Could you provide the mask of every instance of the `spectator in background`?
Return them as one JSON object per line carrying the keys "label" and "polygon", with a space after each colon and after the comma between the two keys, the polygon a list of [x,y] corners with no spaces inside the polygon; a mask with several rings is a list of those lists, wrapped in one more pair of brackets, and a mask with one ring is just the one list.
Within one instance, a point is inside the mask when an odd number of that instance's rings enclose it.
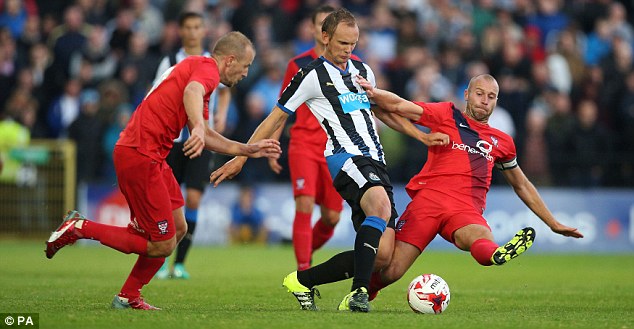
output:
{"label": "spectator in background", "polygon": [[104,126],[102,121],[97,116],[100,106],[100,97],[98,91],[94,89],[84,89],[79,96],[80,104],[80,112],[78,116],[68,128],[68,137],[76,142],[77,150],[77,182],[82,183],[87,183],[94,182],[101,176],[103,160],[101,144]]}
{"label": "spectator in background", "polygon": [[91,30],[87,41],[82,48],[76,51],[71,55],[69,71],[71,78],[75,78],[79,79],[85,87],[95,88],[101,82],[112,77],[116,71],[117,59],[111,51],[109,47],[104,26],[94,26]]}
{"label": "spectator in background", "polygon": [[135,21],[138,27],[139,31],[143,31],[147,36],[150,47],[157,47],[160,43],[164,22],[161,11],[157,8],[148,0],[131,0],[130,4],[135,17]]}
{"label": "spectator in background", "polygon": [[230,235],[232,243],[250,243],[254,242],[261,243],[266,243],[268,233],[264,223],[265,218],[263,213],[257,206],[255,188],[250,185],[241,185],[238,200],[231,208],[232,218],[230,228]]}
{"label": "spectator in background", "polygon": [[387,5],[378,5],[373,7],[372,14],[368,23],[369,27],[365,37],[368,39],[368,47],[370,50],[366,57],[374,57],[381,64],[389,62],[396,57],[397,35],[396,22],[395,18]]}
{"label": "spectator in background", "polygon": [[567,27],[570,21],[569,17],[562,11],[563,4],[563,0],[537,0],[537,11],[528,17],[527,24],[528,25],[536,26],[540,30],[542,38],[542,45],[546,46],[555,36],[557,32],[562,30]]}
{"label": "spectator in background", "polygon": [[135,30],[134,28],[135,20],[133,10],[122,8],[117,12],[116,17],[108,22],[106,26],[109,32],[110,37],[109,42],[110,47],[117,59],[123,58],[129,50],[130,40]]}
{"label": "spectator in background", "polygon": [[612,50],[606,57],[602,59],[599,65],[603,74],[603,79],[600,89],[599,104],[603,110],[600,116],[601,121],[611,126],[615,125],[616,114],[618,105],[618,100],[621,96],[622,92],[625,88],[625,83],[626,77],[634,68],[634,57],[632,45],[632,41],[627,34],[621,31],[615,31],[612,38]]}
{"label": "spectator in background", "polygon": [[3,106],[7,99],[14,85],[15,85],[17,69],[16,56],[16,46],[15,41],[11,36],[10,32],[5,28],[0,28],[0,106]]}
{"label": "spectator in background", "polygon": [[68,135],[67,129],[79,114],[80,110],[80,98],[79,98],[82,87],[81,82],[77,79],[71,79],[66,82],[63,94],[53,101],[47,115],[47,121],[49,128],[49,136],[53,138],[67,137]]}
{"label": "spectator in background", "polygon": [[21,162],[11,157],[10,154],[11,150],[29,145],[30,137],[29,130],[18,122],[8,113],[1,113],[0,128],[0,183],[15,183],[16,181],[18,172],[21,166]]}
{"label": "spectator in background", "polygon": [[610,26],[607,20],[602,17],[595,22],[595,28],[588,36],[584,54],[584,60],[587,65],[591,66],[596,65],[610,52],[611,46],[611,33]]}
{"label": "spectator in background", "polygon": [[124,104],[119,105],[115,118],[113,122],[105,126],[104,131],[101,148],[104,156],[103,166],[104,180],[107,183],[116,184],[116,175],[114,167],[113,156],[114,147],[121,133],[127,124],[134,108],[128,104],[124,103]]}
{"label": "spectator in background", "polygon": [[[51,28],[47,42],[48,46],[52,51],[52,57],[53,61],[45,77],[44,83],[46,90],[47,105],[64,92],[64,87],[69,77],[70,61],[73,53],[83,47],[89,35],[90,26],[85,24],[83,13],[79,7],[75,6],[69,6],[64,11],[64,23]],[[47,20],[43,25],[44,28],[54,24],[54,21]]]}
{"label": "spectator in background", "polygon": [[616,163],[618,173],[611,182],[615,185],[620,186],[634,186],[634,143],[631,142],[634,141],[634,70],[627,75],[626,82],[626,89],[619,105],[618,119],[618,123],[617,127],[620,137],[616,146],[618,151],[613,161],[618,163]]}
{"label": "spectator in background", "polygon": [[556,45],[556,51],[566,62],[571,80],[571,94],[576,96],[579,92],[587,75],[586,65],[584,62],[582,51],[582,46],[585,42],[585,37],[583,37],[579,31],[574,28],[568,28],[560,32],[558,38]]}
{"label": "spectator in background", "polygon": [[527,177],[537,185],[545,185],[550,184],[549,159],[547,152],[547,144],[545,136],[547,117],[545,113],[540,111],[532,110],[527,115],[525,128],[526,130],[524,145],[520,146],[523,156],[521,161],[521,165]]}
{"label": "spectator in background", "polygon": [[33,46],[40,44],[43,40],[42,35],[40,31],[40,18],[34,15],[28,17],[25,23],[23,31],[19,38],[16,40],[17,44],[18,63],[20,67],[23,67],[29,65],[29,54]]}
{"label": "spectator in background", "polygon": [[580,187],[597,187],[602,185],[608,172],[608,165],[612,159],[613,145],[611,137],[605,128],[598,120],[598,109],[597,104],[592,101],[586,100],[582,100],[577,107],[575,124],[571,131],[569,155],[571,159],[571,165],[568,169],[570,176],[570,185]]}
{"label": "spectator in background", "polygon": [[548,155],[552,180],[556,185],[565,186],[570,182],[569,177],[571,163],[570,152],[570,137],[575,125],[575,120],[572,111],[569,97],[565,94],[559,92],[553,89],[548,94],[546,99],[548,106],[549,115],[546,127],[546,139],[548,143]]}
{"label": "spectator in background", "polygon": [[[130,102],[135,107],[141,102],[145,95],[152,85],[156,75],[156,71],[160,61],[159,57],[149,50],[149,44],[145,33],[139,31],[132,34],[130,40],[129,50],[120,62],[119,75],[119,79],[127,86]],[[168,69],[163,67],[162,70]]]}
{"label": "spectator in background", "polygon": [[27,20],[28,16],[26,9],[24,8],[22,0],[5,0],[3,9],[0,15],[0,27],[4,27],[8,28],[12,35],[13,39],[19,39],[22,33]]}

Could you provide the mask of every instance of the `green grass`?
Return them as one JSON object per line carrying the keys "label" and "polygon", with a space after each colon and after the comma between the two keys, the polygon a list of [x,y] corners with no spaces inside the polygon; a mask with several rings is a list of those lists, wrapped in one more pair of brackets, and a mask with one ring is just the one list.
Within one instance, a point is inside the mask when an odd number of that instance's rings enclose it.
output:
{"label": "green grass", "polygon": [[[281,287],[282,278],[294,268],[293,248],[245,246],[221,248],[193,248],[188,261],[188,268],[193,278],[187,281],[153,281],[142,291],[149,302],[164,309],[160,312],[122,311],[109,309],[109,303],[124,281],[135,259],[134,255],[124,255],[102,246],[76,246],[65,248],[51,261],[44,257],[43,242],[0,241],[0,313],[13,312],[39,313],[40,328],[273,328],[306,328],[317,329],[340,328],[515,328],[634,328],[634,255],[559,255],[528,253],[502,267],[480,267],[467,253],[451,252],[425,252],[402,280],[385,289],[372,304],[372,311],[366,315],[335,311],[336,307],[349,288],[350,281],[321,286],[322,299],[318,299],[319,312],[300,311],[295,299]],[[410,311],[405,298],[405,289],[412,278],[421,273],[437,273],[449,283],[451,290],[451,302],[445,313],[437,316],[416,314]],[[316,253],[315,262],[322,262],[338,250],[326,249]]]}

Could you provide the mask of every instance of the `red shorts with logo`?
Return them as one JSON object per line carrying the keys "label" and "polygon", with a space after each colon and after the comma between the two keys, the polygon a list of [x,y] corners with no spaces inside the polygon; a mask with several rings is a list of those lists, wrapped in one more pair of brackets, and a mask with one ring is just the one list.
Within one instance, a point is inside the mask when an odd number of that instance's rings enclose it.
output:
{"label": "red shorts with logo", "polygon": [[152,159],[140,153],[134,148],[122,146],[115,146],[113,154],[114,163],[120,190],[125,197],[131,212],[131,220],[128,228],[130,232],[141,235],[151,241],[161,241],[171,239],[175,234],[175,226],[172,211],[185,205],[180,187],[175,178],[169,165],[164,161],[160,162]]}
{"label": "red shorts with logo", "polygon": [[317,154],[311,149],[298,150],[298,148],[289,148],[288,159],[290,176],[293,188],[293,192],[295,197],[302,195],[313,196],[316,203],[329,209],[341,212],[343,208],[343,200],[333,185],[333,182],[329,172],[327,164],[322,154]]}
{"label": "red shorts with logo", "polygon": [[415,246],[422,252],[438,233],[449,242],[454,243],[453,233],[458,229],[471,224],[481,225],[491,229],[482,215],[473,209],[456,209],[444,204],[447,200],[441,196],[433,197],[419,191],[408,205],[406,209],[399,219],[396,225],[396,240],[406,242]]}

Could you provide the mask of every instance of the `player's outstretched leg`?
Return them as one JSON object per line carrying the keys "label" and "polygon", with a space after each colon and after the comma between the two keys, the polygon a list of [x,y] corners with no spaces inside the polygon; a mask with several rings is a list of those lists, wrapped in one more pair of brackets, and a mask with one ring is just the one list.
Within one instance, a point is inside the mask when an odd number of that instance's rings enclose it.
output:
{"label": "player's outstretched leg", "polygon": [[531,227],[527,227],[522,229],[508,242],[504,245],[497,248],[493,254],[491,258],[492,263],[496,265],[502,265],[515,258],[520,255],[531,247],[535,238],[535,230]]}
{"label": "player's outstretched leg", "polygon": [[136,298],[130,298],[132,299],[121,297],[116,294],[111,304],[113,309],[129,309],[127,308],[142,310],[161,310],[160,308],[153,306],[149,304],[140,296]]}
{"label": "player's outstretched leg", "polygon": [[85,220],[85,217],[75,210],[71,210],[65,216],[62,223],[50,236],[46,243],[46,248],[45,252],[48,259],[50,259],[63,247],[73,244],[82,237],[76,233],[76,226],[79,221]]}
{"label": "player's outstretched leg", "polygon": [[317,295],[317,297],[321,298],[319,292],[316,288],[308,288],[300,283],[297,277],[297,271],[294,271],[286,276],[283,281],[283,286],[287,288],[288,292],[292,293],[298,301],[302,310],[310,310],[314,311],[318,310],[315,304],[314,300],[314,296]]}
{"label": "player's outstretched leg", "polygon": [[363,312],[369,312],[370,308],[369,300],[369,296],[366,287],[360,287],[346,295],[340,304],[338,310],[342,311]]}

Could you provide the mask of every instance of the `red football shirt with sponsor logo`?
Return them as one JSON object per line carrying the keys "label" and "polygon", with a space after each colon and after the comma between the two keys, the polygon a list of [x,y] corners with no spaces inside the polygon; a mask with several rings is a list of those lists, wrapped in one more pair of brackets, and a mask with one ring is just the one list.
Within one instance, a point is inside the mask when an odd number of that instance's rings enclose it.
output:
{"label": "red football shirt with sponsor logo", "polygon": [[127,146],[135,148],[141,153],[153,159],[160,161],[164,160],[172,147],[174,139],[178,137],[181,130],[187,123],[187,116],[183,101],[184,90],[189,82],[196,81],[202,84],[205,90],[203,102],[203,118],[208,121],[209,115],[208,103],[210,95],[220,82],[218,67],[214,59],[201,56],[189,56],[181,62],[167,70],[155,84],[135,111],[126,127],[120,135],[117,145]]}
{"label": "red football shirt with sponsor logo", "polygon": [[486,195],[489,189],[494,165],[508,169],[516,166],[516,148],[511,137],[499,130],[478,122],[468,117],[451,102],[431,103],[414,102],[423,108],[423,113],[416,123],[428,127],[433,131],[447,134],[450,138],[449,145],[429,147],[428,159],[421,171],[410,180],[405,188],[412,199],[416,193],[424,193],[432,199],[443,205],[448,211],[476,210],[480,213],[484,212],[486,204]]}

